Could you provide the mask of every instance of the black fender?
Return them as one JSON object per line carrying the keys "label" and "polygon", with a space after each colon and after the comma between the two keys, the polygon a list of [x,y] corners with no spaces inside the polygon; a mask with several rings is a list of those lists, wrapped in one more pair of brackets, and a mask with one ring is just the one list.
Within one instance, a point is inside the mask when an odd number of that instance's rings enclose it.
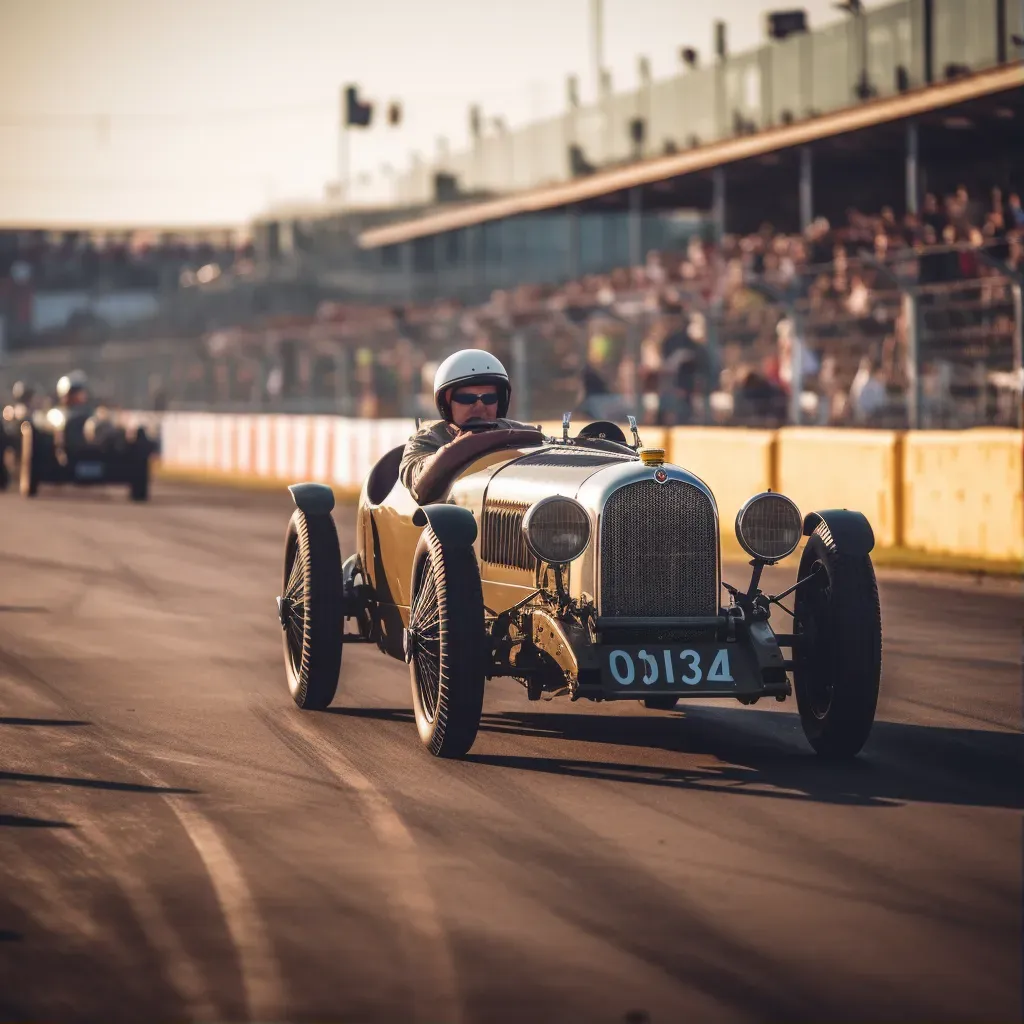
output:
{"label": "black fender", "polygon": [[288,489],[292,496],[296,506],[307,516],[329,515],[335,507],[335,498],[333,490],[330,486],[324,484],[311,482],[306,482],[290,485]]}
{"label": "black fender", "polygon": [[838,554],[859,557],[868,555],[873,549],[875,542],[873,531],[868,520],[862,513],[845,509],[832,509],[811,512],[806,515],[803,524],[803,535],[808,536],[817,533],[831,551]]}
{"label": "black fender", "polygon": [[444,503],[436,503],[423,506],[417,509],[412,518],[413,525],[421,527],[428,525],[443,546],[470,546],[475,542],[478,532],[476,520],[472,512],[460,506]]}
{"label": "black fender", "polygon": [[[471,511],[463,507],[445,503],[436,503],[418,507],[412,518],[413,525],[421,527],[429,526],[443,548],[471,547],[478,534],[476,519]],[[427,535],[425,531],[420,537],[413,555],[410,588],[410,601],[413,602],[418,591],[429,544]],[[407,661],[410,657],[406,639],[406,632],[404,627],[400,631],[401,643],[400,653],[396,648],[388,648],[388,653]]]}

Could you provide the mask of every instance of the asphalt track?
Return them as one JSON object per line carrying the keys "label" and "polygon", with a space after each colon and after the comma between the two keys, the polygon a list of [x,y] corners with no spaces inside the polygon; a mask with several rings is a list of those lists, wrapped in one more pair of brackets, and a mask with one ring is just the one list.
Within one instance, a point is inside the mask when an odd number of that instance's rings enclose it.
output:
{"label": "asphalt track", "polygon": [[[416,739],[405,668],[367,647],[348,648],[336,706],[324,713],[299,713],[286,692],[275,609],[289,496],[156,484],[151,504],[133,507],[122,492],[45,490],[32,502],[0,494],[0,1014],[3,1020],[579,1021],[612,1022],[1020,1020],[1021,1011],[1022,755],[1019,586],[880,573],[886,640],[879,721],[861,760],[851,767],[820,764],[802,739],[793,705],[688,704],[668,715],[630,704],[530,703],[513,680],[492,684],[477,745],[464,763],[431,760]],[[338,512],[346,548],[354,517]]]}

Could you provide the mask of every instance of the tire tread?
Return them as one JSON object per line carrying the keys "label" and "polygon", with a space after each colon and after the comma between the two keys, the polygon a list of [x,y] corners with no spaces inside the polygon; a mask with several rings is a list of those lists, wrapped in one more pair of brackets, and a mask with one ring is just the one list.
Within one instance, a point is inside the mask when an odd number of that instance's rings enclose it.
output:
{"label": "tire tread", "polygon": [[[337,692],[342,658],[343,599],[341,573],[340,546],[333,518],[329,516],[307,517],[297,508],[289,524],[289,535],[294,533],[296,541],[296,558],[303,547],[307,552],[305,587],[306,614],[304,618],[302,654],[296,675],[293,696],[295,703],[304,710],[323,710],[330,706]],[[291,674],[290,657],[285,634],[286,671]]]}

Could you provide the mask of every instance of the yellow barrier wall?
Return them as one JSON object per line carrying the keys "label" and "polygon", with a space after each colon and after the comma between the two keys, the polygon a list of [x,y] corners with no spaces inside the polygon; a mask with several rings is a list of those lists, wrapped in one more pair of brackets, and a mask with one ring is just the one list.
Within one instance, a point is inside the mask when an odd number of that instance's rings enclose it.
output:
{"label": "yellow barrier wall", "polygon": [[845,508],[862,512],[871,523],[877,547],[893,547],[901,544],[901,510],[899,496],[899,435],[896,431],[873,430],[836,430],[794,427],[778,430],[776,489],[796,502],[802,513],[831,508]]}
{"label": "yellow barrier wall", "polygon": [[[667,460],[690,470],[712,487],[720,510],[723,546],[734,546],[733,527],[737,510],[749,497],[770,487],[791,496],[805,514],[813,509],[844,507],[864,512],[874,528],[877,550],[900,548],[920,565],[949,558],[990,563],[1000,571],[1019,569],[1024,558],[1024,431],[1009,429],[915,432],[832,430],[825,428],[784,428],[778,431],[695,427],[642,427],[640,433],[645,446],[666,448]],[[357,442],[381,450],[407,437],[409,424],[333,421],[334,428],[310,434],[307,417],[271,416],[216,417],[206,414],[173,413],[157,417],[162,441],[161,475],[199,470],[203,476],[230,470],[242,482],[286,472],[288,481],[322,474],[325,459],[334,483],[358,487],[365,467],[355,457]],[[541,424],[550,435],[561,436],[560,421]],[[587,422],[577,417],[570,430],[573,435]]]}
{"label": "yellow barrier wall", "polygon": [[1007,560],[1024,558],[1024,432],[1010,429],[978,429],[954,432],[931,431],[913,432],[905,434],[902,464],[905,514],[905,546],[930,552]]}
{"label": "yellow barrier wall", "polygon": [[[736,515],[744,502],[755,494],[772,486],[775,434],[769,430],[752,430],[737,428],[676,427],[670,429],[668,461],[694,473],[710,487],[718,503],[722,540],[728,544],[733,537]],[[641,431],[641,437],[647,444],[650,427]]]}

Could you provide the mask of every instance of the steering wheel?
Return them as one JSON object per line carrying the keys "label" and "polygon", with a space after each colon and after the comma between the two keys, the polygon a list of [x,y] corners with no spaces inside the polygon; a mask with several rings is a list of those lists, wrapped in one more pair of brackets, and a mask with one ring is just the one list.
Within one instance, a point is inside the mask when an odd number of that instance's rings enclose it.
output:
{"label": "steering wheel", "polygon": [[608,420],[599,420],[588,424],[579,431],[578,438],[595,439],[604,439],[617,442],[621,444],[627,444],[626,436],[618,425]]}
{"label": "steering wheel", "polygon": [[495,430],[493,421],[484,421],[487,426],[474,432],[472,436],[465,434],[430,457],[427,466],[418,480],[410,490],[415,500],[421,504],[434,500],[441,494],[450,483],[456,473],[484,454],[505,448],[537,446],[544,444],[544,435],[539,429],[503,428]]}
{"label": "steering wheel", "polygon": [[497,421],[474,417],[467,420],[459,428],[461,431],[475,434],[495,429],[498,427]]}

